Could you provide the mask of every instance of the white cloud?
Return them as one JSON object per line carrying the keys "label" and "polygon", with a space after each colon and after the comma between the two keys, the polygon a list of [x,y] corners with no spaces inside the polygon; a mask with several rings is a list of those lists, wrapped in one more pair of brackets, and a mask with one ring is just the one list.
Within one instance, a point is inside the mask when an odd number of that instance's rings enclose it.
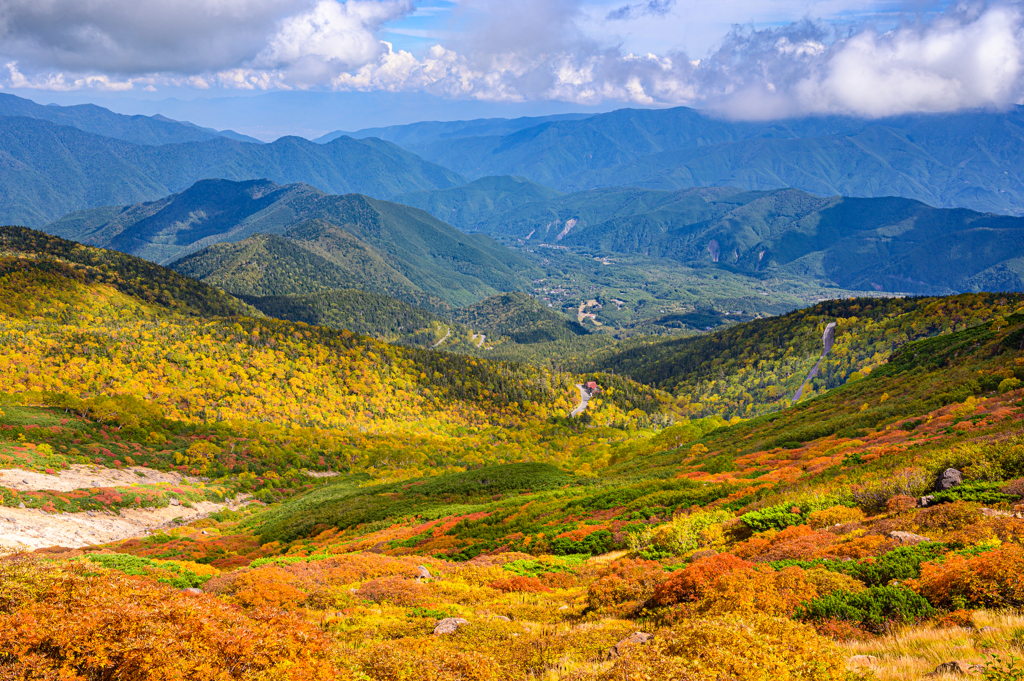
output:
{"label": "white cloud", "polygon": [[[446,97],[494,101],[555,100],[591,105],[610,100],[641,106],[706,105],[732,117],[746,119],[834,113],[876,117],[909,112],[1004,106],[1021,102],[1024,92],[1024,13],[1021,2],[961,5],[937,16],[888,19],[890,31],[866,24],[834,24],[806,19],[775,28],[734,27],[704,58],[694,59],[680,50],[635,54],[589,30],[595,13],[576,0],[461,0],[453,12],[448,38],[419,56],[380,39],[391,21],[417,13],[411,0],[182,0],[172,6],[164,0],[89,0],[0,0],[0,58],[10,63],[0,85],[17,88],[110,90],[171,84],[196,88],[424,91]],[[669,13],[673,3],[638,1],[605,6],[625,15]]]}

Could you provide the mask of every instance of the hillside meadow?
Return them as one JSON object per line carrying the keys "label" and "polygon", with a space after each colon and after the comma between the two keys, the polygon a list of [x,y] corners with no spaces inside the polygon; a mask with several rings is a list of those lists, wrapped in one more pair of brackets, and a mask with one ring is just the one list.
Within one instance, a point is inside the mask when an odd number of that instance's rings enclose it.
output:
{"label": "hillside meadow", "polygon": [[[1024,311],[1017,296],[988,294],[912,301],[852,301],[727,329],[650,355],[650,368],[629,355],[633,377],[667,371],[654,388],[617,373],[577,373],[391,345],[353,333],[269,318],[224,293],[125,256],[18,231],[0,243],[0,467],[54,476],[54,489],[1,489],[0,509],[88,518],[136,510],[239,500],[235,507],[108,544],[14,552],[0,559],[0,679],[330,679],[759,680],[904,679],[961,667],[985,679],[1024,679],[1024,587],[1019,578],[1024,565]],[[75,466],[176,472],[182,480],[61,489],[56,483]],[[834,358],[809,396],[792,405],[789,381],[800,381],[820,352],[821,329],[832,315],[843,318]],[[724,386],[748,384],[771,369],[780,391],[751,391],[741,401]],[[580,419],[567,417],[579,398],[576,383],[592,380],[602,387]],[[700,410],[681,388],[703,376]],[[714,343],[744,349],[715,358]],[[692,359],[665,370],[679,351]]]}

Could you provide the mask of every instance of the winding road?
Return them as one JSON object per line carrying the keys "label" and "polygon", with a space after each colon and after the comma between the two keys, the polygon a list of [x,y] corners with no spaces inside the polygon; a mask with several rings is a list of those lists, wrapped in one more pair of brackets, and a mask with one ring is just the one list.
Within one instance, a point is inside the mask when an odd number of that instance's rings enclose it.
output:
{"label": "winding road", "polygon": [[570,413],[571,416],[578,416],[584,412],[591,397],[591,393],[581,384],[576,384],[576,386],[579,390],[580,394],[580,404],[574,409]]}
{"label": "winding road", "polygon": [[430,347],[434,348],[438,347],[438,346],[451,336],[451,327],[448,327],[447,330],[446,335]]}

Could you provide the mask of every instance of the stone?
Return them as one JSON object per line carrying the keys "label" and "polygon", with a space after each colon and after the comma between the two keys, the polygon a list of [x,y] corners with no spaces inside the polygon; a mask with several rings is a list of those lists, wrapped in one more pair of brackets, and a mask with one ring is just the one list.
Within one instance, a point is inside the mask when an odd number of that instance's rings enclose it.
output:
{"label": "stone", "polygon": [[644,645],[654,638],[654,635],[644,632],[635,632],[628,637],[620,641],[609,649],[607,653],[607,659],[612,660],[621,656],[628,647],[635,645]]}
{"label": "stone", "polygon": [[960,471],[952,468],[948,468],[937,479],[934,489],[939,492],[948,490],[954,487],[962,484],[962,475]]}
{"label": "stone", "polygon": [[19,504],[19,509],[25,509],[26,507],[26,506],[23,501],[20,503]]}
{"label": "stone", "polygon": [[980,670],[979,665],[972,665],[960,660],[952,661],[941,664],[932,672],[925,676],[934,677],[945,675],[962,675],[964,676],[972,674]]}
{"label": "stone", "polygon": [[927,507],[934,503],[935,499],[934,495],[927,495],[919,498],[919,507]]}
{"label": "stone", "polygon": [[171,498],[169,502],[171,506],[179,506],[180,504],[179,500],[175,498]]}
{"label": "stone", "polygon": [[511,621],[511,619],[505,616],[499,615],[492,618],[496,621],[512,622]]}
{"label": "stone", "polygon": [[461,627],[469,624],[468,620],[461,618],[445,618],[438,622],[433,632],[434,635],[442,635],[454,633],[456,631]]}
{"label": "stone", "polygon": [[416,568],[417,572],[416,579],[432,579],[432,575],[426,567],[421,565]]}
{"label": "stone", "polygon": [[848,658],[848,666],[852,668],[867,667],[874,666],[878,661],[877,657],[870,655],[856,655]]}
{"label": "stone", "polygon": [[930,538],[910,532],[900,531],[893,531],[888,533],[888,537],[896,541],[901,545],[914,545],[932,541]]}
{"label": "stone", "polygon": [[559,612],[560,611],[569,609],[567,605],[563,605],[558,608]]}
{"label": "stone", "polygon": [[181,590],[185,593],[194,595],[196,594],[200,594],[203,592],[199,589],[194,587],[192,587]]}

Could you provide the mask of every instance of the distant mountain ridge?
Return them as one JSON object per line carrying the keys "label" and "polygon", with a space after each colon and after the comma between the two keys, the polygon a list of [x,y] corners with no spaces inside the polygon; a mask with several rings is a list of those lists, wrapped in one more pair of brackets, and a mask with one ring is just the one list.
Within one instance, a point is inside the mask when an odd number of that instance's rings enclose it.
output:
{"label": "distant mountain ridge", "polygon": [[425,161],[395,145],[377,139],[355,140],[345,137],[322,146],[297,137],[286,137],[269,144],[251,144],[220,137],[204,141],[154,146],[129,143],[32,118],[0,116],[0,223],[42,226],[74,211],[104,206],[118,206],[159,199],[208,178],[243,180],[263,178],[282,183],[304,182],[331,193],[357,192],[380,198],[415,190],[448,188],[466,183],[460,175]]}
{"label": "distant mountain ridge", "polygon": [[202,141],[223,137],[251,143],[262,143],[257,139],[228,130],[220,131],[161,116],[123,115],[93,104],[84,104],[71,106],[41,105],[28,99],[0,92],[0,117],[27,117],[76,128],[83,131],[137,144],[154,145]]}
{"label": "distant mountain ridge", "polygon": [[662,110],[624,109],[577,119],[549,120],[508,133],[493,125],[494,134],[461,131],[452,123],[447,136],[425,136],[421,127],[401,126],[381,132],[408,150],[473,179],[491,175],[516,175],[565,192],[612,186],[635,186],[668,190],[706,186],[731,186],[754,191],[791,187],[825,196],[838,195],[859,197],[902,196],[940,207],[965,207],[984,212],[1024,214],[1024,107],[1014,107],[1004,112],[969,111],[946,114],[922,114],[870,120],[834,116],[763,122],[730,122],[686,107]]}
{"label": "distant mountain ridge", "polygon": [[[109,247],[165,264],[185,258],[172,267],[189,275],[221,286],[230,292],[249,295],[305,294],[330,289],[355,287],[400,297],[415,303],[432,296],[453,305],[467,304],[503,291],[526,289],[534,270],[520,256],[484,235],[467,235],[420,210],[356,194],[330,195],[304,184],[279,185],[267,180],[244,181],[204,180],[179,193],[154,202],[116,208],[101,208],[72,214],[45,227],[47,232],[104,247]],[[288,280],[295,284],[290,290],[282,284]]]}

